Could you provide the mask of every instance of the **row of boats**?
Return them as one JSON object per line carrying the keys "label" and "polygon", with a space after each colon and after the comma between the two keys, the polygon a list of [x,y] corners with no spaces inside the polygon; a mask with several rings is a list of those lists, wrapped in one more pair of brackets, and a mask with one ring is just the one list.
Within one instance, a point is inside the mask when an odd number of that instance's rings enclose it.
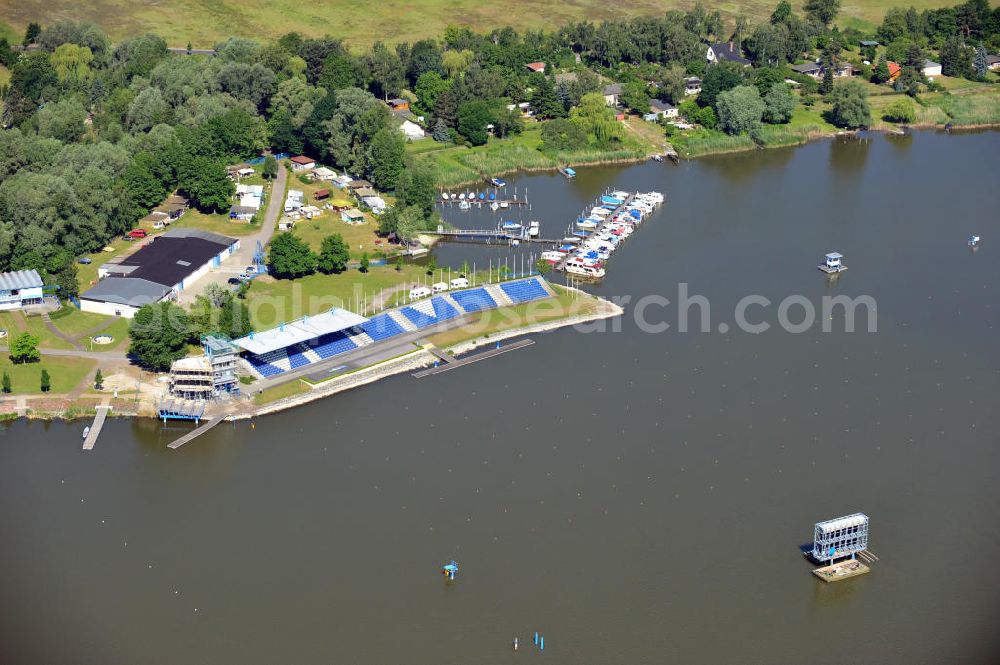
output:
{"label": "row of boats", "polygon": [[635,230],[645,217],[663,203],[665,197],[659,192],[635,193],[615,191],[600,198],[597,205],[588,213],[581,215],[576,222],[576,229],[556,249],[541,253],[541,259],[568,273],[587,278],[600,279],[606,275],[605,263],[611,255]]}

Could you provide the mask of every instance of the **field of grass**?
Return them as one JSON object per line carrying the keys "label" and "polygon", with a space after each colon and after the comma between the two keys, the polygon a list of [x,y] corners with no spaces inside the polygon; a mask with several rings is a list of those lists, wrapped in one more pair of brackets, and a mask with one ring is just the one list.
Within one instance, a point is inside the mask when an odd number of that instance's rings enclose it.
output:
{"label": "field of grass", "polygon": [[401,272],[390,266],[373,266],[366,275],[355,269],[336,275],[324,275],[319,273],[296,280],[278,280],[266,277],[255,279],[246,297],[254,329],[261,330],[299,318],[304,315],[313,315],[335,306],[355,311],[358,302],[363,300],[370,301],[382,290],[426,281],[425,268],[414,264],[405,264]]}
{"label": "field of grass", "polygon": [[266,389],[254,395],[254,402],[258,405],[264,405],[278,400],[307,392],[311,389],[308,384],[300,380],[296,380]]}
{"label": "field of grass", "polygon": [[649,141],[645,134],[626,133],[624,147],[614,150],[603,150],[592,148],[548,154],[540,151],[541,139],[541,128],[539,124],[530,124],[521,134],[506,139],[491,139],[486,145],[473,147],[436,144],[438,148],[409,145],[408,150],[415,158],[434,161],[437,169],[438,184],[445,188],[480,182],[487,178],[519,171],[553,169],[564,164],[576,165],[603,162],[640,159],[662,146],[662,132],[657,143]]}
{"label": "field of grass", "polygon": [[[694,4],[691,0],[624,0],[615,4],[596,0],[580,0],[570,3],[554,3],[543,0],[513,0],[507,3],[487,3],[470,0],[390,0],[378,3],[348,2],[301,3],[295,0],[271,0],[267,2],[180,0],[106,0],[85,4],[74,0],[0,0],[0,14],[20,35],[30,20],[46,24],[59,17],[96,22],[115,40],[149,32],[162,35],[171,46],[183,47],[190,41],[196,47],[207,47],[231,35],[261,38],[276,37],[293,30],[309,36],[333,35],[359,47],[380,40],[393,42],[435,37],[450,23],[458,23],[485,32],[509,24],[517,28],[550,29],[577,20],[599,21],[642,15],[660,15],[670,9],[687,9]],[[868,28],[880,22],[887,7],[913,5],[919,10],[957,3],[946,0],[853,0],[842,5],[840,24]],[[728,29],[739,14],[755,21],[770,15],[776,3],[772,0],[743,0],[705,4],[708,9],[720,9]],[[796,10],[801,10],[802,0],[792,0]]]}
{"label": "field of grass", "polygon": [[376,235],[377,225],[370,221],[364,224],[356,225],[351,225],[344,222],[339,218],[328,213],[311,220],[301,219],[296,222],[294,229],[290,232],[305,241],[313,250],[318,252],[325,237],[339,233],[348,245],[352,259],[360,259],[364,253],[368,253],[369,258],[375,259],[375,252],[394,253],[395,249]]}
{"label": "field of grass", "polygon": [[76,387],[95,366],[96,360],[82,358],[47,356],[43,353],[41,361],[37,363],[23,364],[13,364],[6,354],[0,357],[0,372],[7,372],[11,379],[12,394],[23,394],[40,393],[40,375],[43,368],[49,371],[52,393],[65,393]]}
{"label": "field of grass", "polygon": [[8,330],[8,338],[0,341],[0,344],[8,345],[11,339],[22,332],[28,332],[39,337],[39,348],[66,349],[72,349],[70,345],[49,330],[39,315],[26,316],[20,312],[0,312],[0,329]]}

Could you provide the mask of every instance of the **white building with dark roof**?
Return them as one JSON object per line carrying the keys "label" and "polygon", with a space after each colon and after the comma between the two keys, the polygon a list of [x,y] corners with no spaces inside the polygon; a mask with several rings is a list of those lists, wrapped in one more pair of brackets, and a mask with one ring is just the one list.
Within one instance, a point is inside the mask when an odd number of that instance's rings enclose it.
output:
{"label": "white building with dark roof", "polygon": [[193,228],[180,228],[171,230],[155,238],[141,249],[119,261],[102,265],[98,268],[99,283],[80,296],[81,311],[132,318],[140,307],[176,296],[239,249],[240,240]]}
{"label": "white building with dark roof", "polygon": [[43,304],[43,282],[38,272],[34,270],[22,270],[18,271],[0,273],[0,310],[22,309],[29,306]]}

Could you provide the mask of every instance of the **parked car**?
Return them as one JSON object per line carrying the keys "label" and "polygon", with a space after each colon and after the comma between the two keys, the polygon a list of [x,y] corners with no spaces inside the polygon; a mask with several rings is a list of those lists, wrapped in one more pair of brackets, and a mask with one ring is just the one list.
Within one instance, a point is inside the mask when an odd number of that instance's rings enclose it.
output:
{"label": "parked car", "polygon": [[148,236],[148,232],[144,229],[134,229],[127,234],[128,238],[139,239],[145,238]]}
{"label": "parked car", "polygon": [[256,274],[257,272],[257,267],[255,266],[247,266],[245,269],[245,273],[250,274]]}
{"label": "parked car", "polygon": [[92,263],[92,259],[88,257],[83,257],[79,259],[78,258],[78,263],[85,265],[88,265]]}
{"label": "parked car", "polygon": [[227,280],[227,283],[231,285],[237,285],[241,284],[243,280],[237,277],[232,277]]}

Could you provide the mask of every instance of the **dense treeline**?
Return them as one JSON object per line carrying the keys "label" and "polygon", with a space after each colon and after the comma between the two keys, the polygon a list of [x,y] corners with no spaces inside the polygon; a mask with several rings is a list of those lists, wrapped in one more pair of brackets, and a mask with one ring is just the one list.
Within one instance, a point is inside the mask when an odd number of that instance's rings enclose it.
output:
{"label": "dense treeline", "polygon": [[[702,76],[702,93],[681,110],[704,127],[754,133],[760,122],[787,122],[795,103],[782,81],[792,75],[787,64],[818,54],[828,63],[838,59],[843,50],[876,35],[888,48],[881,61],[872,65],[875,80],[884,73],[885,56],[915,69],[922,54],[937,49],[947,74],[981,76],[986,50],[1000,46],[1000,11],[979,0],[940,10],[891,9],[875,35],[833,27],[840,0],[808,0],[800,17],[782,0],[769,18],[753,26],[742,17],[731,26],[699,4],[689,11],[597,24],[579,21],[552,31],[516,31],[509,27],[478,35],[467,28],[447,27],[440,38],[390,46],[381,42],[362,52],[350,52],[339,39],[288,34],[269,44],[236,37],[216,45],[214,56],[171,55],[160,36],[144,35],[113,45],[95,25],[65,21],[28,27],[22,52],[0,39],[0,61],[11,69],[11,81],[3,90],[3,131],[0,135],[0,270],[35,267],[70,287],[73,256],[97,248],[128,229],[167,194],[177,188],[205,211],[227,209],[232,191],[224,165],[258,155],[262,149],[306,154],[370,180],[383,191],[401,190],[401,203],[383,222],[383,231],[411,235],[429,222],[434,174],[406,167],[404,139],[385,100],[404,95],[434,139],[475,145],[523,131],[519,104],[529,103],[536,117],[550,121],[543,126],[543,149],[614,148],[624,137],[599,93],[610,80],[622,84],[621,103],[635,112],[647,112],[651,96],[679,105],[684,99],[684,77]],[[754,63],[752,69],[730,64],[705,66],[706,43],[733,42]],[[528,69],[527,63],[544,63],[544,72]],[[833,86],[823,81],[818,91],[829,94]]]}

